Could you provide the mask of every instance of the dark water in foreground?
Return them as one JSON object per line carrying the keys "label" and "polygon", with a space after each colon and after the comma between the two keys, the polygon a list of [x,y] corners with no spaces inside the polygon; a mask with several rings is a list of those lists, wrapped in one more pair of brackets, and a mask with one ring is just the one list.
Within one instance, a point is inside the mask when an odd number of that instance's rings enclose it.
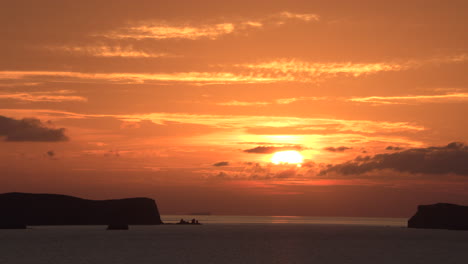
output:
{"label": "dark water in foreground", "polygon": [[304,224],[298,223],[274,224],[260,223],[242,224],[215,223],[198,226],[181,225],[147,226],[131,226],[129,231],[106,231],[104,226],[70,226],[66,227],[50,226],[35,227],[25,230],[0,230],[0,264],[15,263],[47,264],[60,263],[95,263],[106,264],[133,263],[137,264],[152,263],[340,263],[445,263],[468,263],[468,231],[429,230],[409,229],[403,227],[388,225],[324,224]]}

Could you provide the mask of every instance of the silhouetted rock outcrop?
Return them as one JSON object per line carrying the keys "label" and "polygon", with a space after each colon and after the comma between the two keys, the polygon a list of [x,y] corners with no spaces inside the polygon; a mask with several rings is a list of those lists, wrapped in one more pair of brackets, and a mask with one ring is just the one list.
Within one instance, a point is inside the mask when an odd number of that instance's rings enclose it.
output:
{"label": "silhouetted rock outcrop", "polygon": [[88,200],[65,195],[47,194],[11,193],[0,194],[0,226],[19,225],[106,225],[116,223],[129,225],[153,225],[162,224],[157,206],[154,200],[147,198],[133,198],[113,200]]}
{"label": "silhouetted rock outcrop", "polygon": [[453,204],[443,203],[437,203],[439,204],[427,205],[422,205],[418,206],[418,210],[415,215],[408,220],[408,228],[419,228],[442,229],[464,230],[468,230],[468,206],[462,206]]}
{"label": "silhouetted rock outcrop", "polygon": [[24,224],[18,223],[4,223],[0,222],[0,229],[25,229],[28,227]]}

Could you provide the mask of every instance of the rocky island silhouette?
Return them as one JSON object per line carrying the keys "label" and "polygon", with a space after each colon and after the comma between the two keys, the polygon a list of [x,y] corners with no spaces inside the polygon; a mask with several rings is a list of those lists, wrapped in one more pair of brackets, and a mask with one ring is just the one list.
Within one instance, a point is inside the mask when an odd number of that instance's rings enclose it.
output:
{"label": "rocky island silhouette", "polygon": [[468,206],[463,206],[454,204],[444,203],[436,203],[438,204],[424,205],[419,205],[416,214],[408,220],[408,227],[411,228],[444,229],[459,230],[468,230]]}
{"label": "rocky island silhouette", "polygon": [[26,228],[26,226],[47,225],[109,225],[110,229],[131,225],[158,225],[163,224],[155,200],[148,198],[132,198],[109,200],[88,200],[66,195],[52,194],[10,193],[0,194],[0,228]]}

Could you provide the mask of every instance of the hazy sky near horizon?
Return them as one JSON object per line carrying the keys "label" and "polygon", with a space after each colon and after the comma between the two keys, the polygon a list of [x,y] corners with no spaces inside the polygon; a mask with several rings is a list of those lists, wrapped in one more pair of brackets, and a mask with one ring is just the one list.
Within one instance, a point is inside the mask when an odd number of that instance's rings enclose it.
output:
{"label": "hazy sky near horizon", "polygon": [[[419,204],[441,202],[468,204],[468,158],[466,114],[468,110],[468,37],[466,33],[468,5],[466,1],[235,1],[83,1],[2,1],[0,15],[0,192],[14,191],[60,193],[95,199],[146,196],[155,198],[163,214],[205,211],[221,214],[358,216],[409,216]],[[300,167],[294,164],[273,164],[270,157],[281,150],[296,150],[305,158]]]}

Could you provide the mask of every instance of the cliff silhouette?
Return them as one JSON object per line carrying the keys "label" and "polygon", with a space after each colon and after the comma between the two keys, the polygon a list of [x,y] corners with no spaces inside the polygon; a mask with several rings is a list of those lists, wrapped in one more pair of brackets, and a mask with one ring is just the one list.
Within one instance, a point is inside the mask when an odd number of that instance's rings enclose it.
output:
{"label": "cliff silhouette", "polygon": [[425,205],[419,205],[416,214],[408,220],[408,228],[418,228],[441,229],[464,230],[468,230],[468,206],[463,206],[454,204],[444,203],[437,203],[439,204]]}
{"label": "cliff silhouette", "polygon": [[55,194],[8,193],[0,194],[0,226],[23,225],[99,225],[118,224],[141,225],[154,225],[163,224],[156,204],[153,199],[145,198],[133,198],[109,200],[88,200],[70,196]]}

